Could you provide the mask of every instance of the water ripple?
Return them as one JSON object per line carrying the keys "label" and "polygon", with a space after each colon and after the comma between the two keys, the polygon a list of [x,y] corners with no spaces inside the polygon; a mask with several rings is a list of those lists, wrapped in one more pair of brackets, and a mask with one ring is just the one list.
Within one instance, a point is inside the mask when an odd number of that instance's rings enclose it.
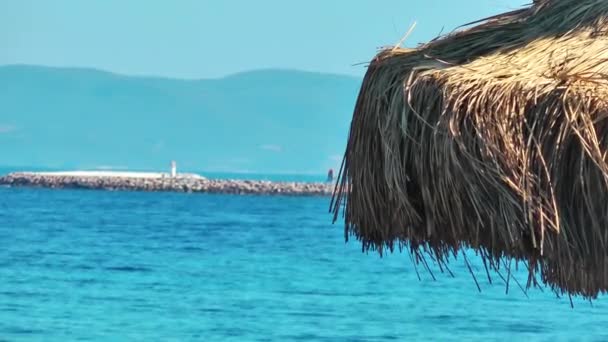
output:
{"label": "water ripple", "polygon": [[[505,295],[503,285],[483,283],[480,294],[460,259],[450,265],[457,277],[443,276],[435,266],[436,282],[423,273],[420,281],[408,255],[398,253],[382,256],[362,252],[356,240],[345,244],[341,224],[333,225],[327,212],[328,200],[321,198],[281,198],[246,196],[180,196],[172,194],[0,188],[0,334],[0,340],[87,340],[114,341],[133,340],[344,341],[447,340],[581,340],[601,340],[608,315],[602,297],[592,306],[575,298],[575,309],[571,309],[569,299],[556,299],[550,292],[530,291],[529,299],[516,290]],[[471,255],[474,270],[484,272],[480,260]],[[515,272],[525,284],[526,271]]]}

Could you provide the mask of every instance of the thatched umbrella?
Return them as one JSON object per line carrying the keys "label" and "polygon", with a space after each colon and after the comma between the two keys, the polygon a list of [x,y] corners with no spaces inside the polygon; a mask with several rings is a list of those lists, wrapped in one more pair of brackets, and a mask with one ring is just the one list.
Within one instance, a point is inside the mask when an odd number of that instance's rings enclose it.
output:
{"label": "thatched umbrella", "polygon": [[513,260],[525,262],[530,271],[528,286],[535,283],[537,274],[558,293],[578,294],[591,299],[608,287],[608,0],[539,0],[529,7],[483,20],[477,26],[436,39],[415,49],[394,48],[382,51],[371,61],[357,100],[345,155],[332,206],[336,217],[345,206],[346,237],[353,235],[362,241],[364,250],[384,250],[407,246],[420,262],[422,255],[431,256],[440,266],[465,246],[478,251],[487,267],[495,270]]}

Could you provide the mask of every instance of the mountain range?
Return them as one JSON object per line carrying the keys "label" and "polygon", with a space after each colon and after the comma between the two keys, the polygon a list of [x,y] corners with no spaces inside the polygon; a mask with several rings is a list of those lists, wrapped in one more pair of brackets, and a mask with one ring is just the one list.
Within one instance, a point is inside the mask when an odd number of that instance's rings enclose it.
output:
{"label": "mountain range", "polygon": [[321,173],[330,168],[339,167],[346,142],[352,112],[361,80],[355,77],[288,70],[260,70],[236,74],[218,79],[182,80],[165,78],[128,76],[92,69],[60,68],[23,65],[0,66],[0,165],[79,169],[123,169],[138,170],[167,169],[171,160],[175,160],[181,170],[206,170],[212,172]]}

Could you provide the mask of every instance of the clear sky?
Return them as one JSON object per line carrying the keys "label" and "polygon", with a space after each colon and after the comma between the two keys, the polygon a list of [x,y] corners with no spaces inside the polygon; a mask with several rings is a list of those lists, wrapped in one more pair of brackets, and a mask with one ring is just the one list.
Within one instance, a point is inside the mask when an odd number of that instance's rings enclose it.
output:
{"label": "clear sky", "polygon": [[504,11],[517,8],[532,1],[512,0],[303,0],[297,1],[273,0],[0,0],[0,64],[28,64],[75,67],[91,67],[132,75],[152,75],[183,78],[212,78],[247,70],[266,68],[283,68],[356,75],[363,75],[363,66],[355,64],[369,60],[379,46],[394,45],[407,30],[414,20],[418,25],[404,45],[413,45],[431,39],[442,30],[448,31],[461,24]]}

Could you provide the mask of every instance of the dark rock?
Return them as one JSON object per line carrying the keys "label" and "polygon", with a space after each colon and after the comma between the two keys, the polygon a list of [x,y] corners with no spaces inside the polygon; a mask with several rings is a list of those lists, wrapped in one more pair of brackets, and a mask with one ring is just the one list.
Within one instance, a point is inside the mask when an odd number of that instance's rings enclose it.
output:
{"label": "dark rock", "polygon": [[245,195],[249,194],[295,196],[331,196],[333,189],[332,184],[322,183],[307,183],[256,181],[252,180],[221,180],[169,178],[134,178],[107,176],[69,176],[47,175],[32,173],[12,173],[0,178],[0,185],[9,186],[22,186],[56,188],[94,189],[103,190],[156,191],[195,192],[202,193],[235,194]]}

